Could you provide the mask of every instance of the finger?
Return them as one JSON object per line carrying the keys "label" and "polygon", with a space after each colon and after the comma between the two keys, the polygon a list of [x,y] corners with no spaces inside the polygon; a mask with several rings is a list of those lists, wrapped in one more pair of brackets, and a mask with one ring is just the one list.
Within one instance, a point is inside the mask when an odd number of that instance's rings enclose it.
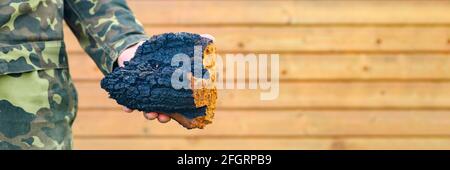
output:
{"label": "finger", "polygon": [[118,61],[119,68],[120,67],[124,67],[124,62],[127,61],[129,61],[135,56],[131,54],[134,53],[132,49],[128,49],[130,50],[126,50],[119,56]]}
{"label": "finger", "polygon": [[203,34],[199,35],[203,37],[206,38],[207,38],[211,40],[215,41],[215,37],[211,36],[213,35],[207,34]]}
{"label": "finger", "polygon": [[171,119],[168,115],[164,114],[159,114],[158,117],[158,121],[162,123],[166,123],[170,121]]}
{"label": "finger", "polygon": [[145,118],[149,120],[153,120],[157,118],[159,114],[155,112],[151,112],[147,113],[144,113]]}
{"label": "finger", "polygon": [[124,63],[125,61],[129,61],[134,57],[135,53],[140,45],[141,45],[146,41],[142,41],[126,49],[119,55],[118,59],[117,63],[118,62],[119,67],[124,67]]}
{"label": "finger", "polygon": [[129,113],[133,112],[133,110],[128,108],[124,106],[122,108],[123,111]]}
{"label": "finger", "polygon": [[192,120],[187,118],[181,114],[177,113],[173,113],[172,115],[171,113],[171,118],[178,122],[180,124],[184,127],[188,129],[190,129],[194,128],[193,123],[192,125]]}

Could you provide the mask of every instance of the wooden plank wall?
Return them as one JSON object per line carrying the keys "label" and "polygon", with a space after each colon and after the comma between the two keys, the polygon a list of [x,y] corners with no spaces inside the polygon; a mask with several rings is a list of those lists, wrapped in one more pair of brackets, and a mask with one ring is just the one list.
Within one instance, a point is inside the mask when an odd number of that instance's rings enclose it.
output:
{"label": "wooden plank wall", "polygon": [[300,0],[232,0],[129,0],[129,4],[145,27],[148,34],[154,34],[173,31],[189,31],[215,35],[220,53],[246,53],[251,52],[280,54],[281,72],[280,95],[278,99],[270,102],[259,100],[259,90],[224,90],[220,92],[219,110],[214,123],[203,130],[185,130],[173,122],[164,125],[144,120],[140,113],[124,114],[98,85],[102,76],[88,56],[81,50],[76,40],[67,29],[65,34],[70,58],[71,73],[79,93],[79,113],[74,128],[75,148],[80,149],[450,149],[450,1],[414,0],[409,1],[335,0],[308,1]]}

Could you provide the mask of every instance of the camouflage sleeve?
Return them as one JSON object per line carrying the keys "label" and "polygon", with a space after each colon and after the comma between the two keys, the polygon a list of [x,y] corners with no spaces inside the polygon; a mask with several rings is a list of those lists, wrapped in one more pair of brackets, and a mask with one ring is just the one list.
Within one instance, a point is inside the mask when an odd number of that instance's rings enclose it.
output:
{"label": "camouflage sleeve", "polygon": [[64,16],[65,20],[77,38],[81,45],[94,61],[104,74],[110,73],[116,63],[116,59],[122,51],[142,40],[147,39],[142,26],[135,18],[124,0],[64,0]]}

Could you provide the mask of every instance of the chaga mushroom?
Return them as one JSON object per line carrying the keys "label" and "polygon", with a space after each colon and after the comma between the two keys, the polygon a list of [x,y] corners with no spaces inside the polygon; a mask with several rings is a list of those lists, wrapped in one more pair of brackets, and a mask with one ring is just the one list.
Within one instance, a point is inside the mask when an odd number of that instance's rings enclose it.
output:
{"label": "chaga mushroom", "polygon": [[[101,81],[101,87],[109,93],[110,98],[115,99],[118,104],[125,106],[129,108],[145,112],[155,112],[166,113],[189,129],[196,128],[202,128],[207,124],[211,123],[215,111],[217,96],[217,91],[214,84],[216,79],[215,70],[215,47],[212,41],[197,34],[187,33],[183,32],[181,33],[168,33],[154,36],[139,46],[133,58],[128,62],[124,62],[125,67],[117,67],[109,74],[104,77]],[[183,60],[173,59],[177,56],[184,56],[189,65],[186,67],[186,63],[176,62]]]}

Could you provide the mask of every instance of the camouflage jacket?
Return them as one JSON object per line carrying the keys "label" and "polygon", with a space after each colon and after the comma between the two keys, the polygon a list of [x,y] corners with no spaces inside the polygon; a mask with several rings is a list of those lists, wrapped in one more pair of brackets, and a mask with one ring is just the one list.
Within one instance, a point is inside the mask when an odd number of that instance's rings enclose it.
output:
{"label": "camouflage jacket", "polygon": [[0,149],[71,149],[71,131],[70,127],[75,117],[77,102],[76,93],[68,72],[68,62],[63,39],[63,18],[84,49],[95,62],[100,70],[105,74],[111,71],[118,56],[123,50],[132,45],[147,38],[142,27],[136,20],[124,0],[0,0]]}
{"label": "camouflage jacket", "polygon": [[127,47],[137,42],[146,38],[143,28],[136,20],[123,0],[7,0],[0,0],[0,49],[2,53],[0,59],[0,75],[10,73],[19,73],[27,71],[44,69],[63,68],[67,68],[67,61],[65,57],[65,49],[63,39],[63,19],[66,21],[84,49],[92,58],[96,63],[103,73],[108,73],[111,69],[113,64],[119,53]]}

